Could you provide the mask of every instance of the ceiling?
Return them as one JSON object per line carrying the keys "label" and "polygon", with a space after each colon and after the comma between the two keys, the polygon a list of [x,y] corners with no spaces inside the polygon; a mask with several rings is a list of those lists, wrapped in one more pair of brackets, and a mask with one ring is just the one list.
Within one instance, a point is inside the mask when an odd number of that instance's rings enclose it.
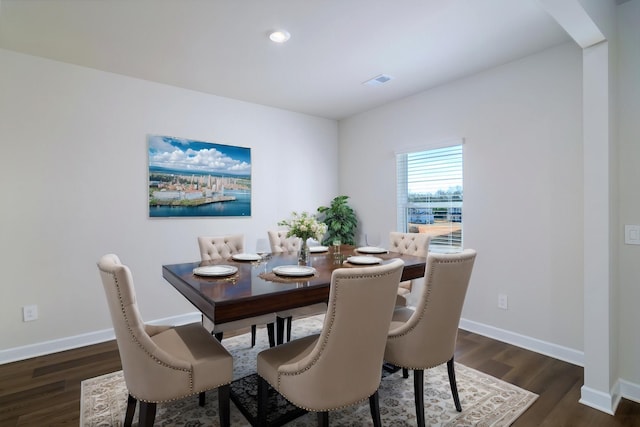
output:
{"label": "ceiling", "polygon": [[[0,0],[0,48],[11,50],[188,89],[333,119],[341,119],[430,88],[528,55],[570,40],[564,30],[546,13],[537,0],[232,0]],[[271,29],[288,29],[292,38],[280,46],[270,41],[266,35]],[[371,86],[362,83],[381,74],[386,74],[394,78],[383,85]]]}

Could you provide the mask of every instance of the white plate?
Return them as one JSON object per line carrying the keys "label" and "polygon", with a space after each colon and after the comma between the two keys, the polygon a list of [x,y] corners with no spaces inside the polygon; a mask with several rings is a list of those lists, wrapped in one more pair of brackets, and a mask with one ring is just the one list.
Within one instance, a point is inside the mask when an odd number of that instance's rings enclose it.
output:
{"label": "white plate", "polygon": [[233,254],[231,259],[238,261],[258,261],[262,259],[260,255],[256,254],[248,253],[241,253],[237,254]]}
{"label": "white plate", "polygon": [[310,246],[309,248],[309,252],[314,253],[326,252],[329,248],[326,246]]}
{"label": "white plate", "polygon": [[385,253],[389,252],[386,249],[378,247],[366,246],[364,247],[360,247],[355,250],[360,253],[377,254]]}
{"label": "white plate", "polygon": [[377,264],[383,261],[382,260],[382,259],[377,257],[369,256],[352,256],[346,259],[348,260],[346,261],[352,264],[359,264],[368,265]]}
{"label": "white plate", "polygon": [[307,266],[289,265],[280,266],[274,267],[272,271],[276,274],[282,276],[299,277],[306,276],[310,276],[316,273],[315,268]]}
{"label": "white plate", "polygon": [[210,266],[206,266],[194,268],[193,273],[197,275],[204,276],[210,276],[214,277],[218,276],[226,276],[234,274],[238,271],[238,268],[234,266],[224,265],[212,265]]}

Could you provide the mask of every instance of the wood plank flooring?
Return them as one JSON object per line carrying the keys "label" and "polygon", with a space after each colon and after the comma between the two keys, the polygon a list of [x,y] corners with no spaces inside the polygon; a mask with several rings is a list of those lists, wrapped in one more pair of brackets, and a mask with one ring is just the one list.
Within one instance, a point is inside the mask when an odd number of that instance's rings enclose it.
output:
{"label": "wood plank flooring", "polygon": [[[568,426],[603,427],[640,427],[640,403],[623,399],[614,417],[578,403],[583,382],[583,368],[465,331],[460,331],[456,353],[456,361],[514,384],[538,394],[539,398],[513,425],[517,427],[528,426],[559,427]],[[78,426],[80,406],[80,382],[85,379],[122,369],[116,345],[114,341],[8,364],[0,365],[0,426]],[[263,329],[257,333],[267,333]]]}

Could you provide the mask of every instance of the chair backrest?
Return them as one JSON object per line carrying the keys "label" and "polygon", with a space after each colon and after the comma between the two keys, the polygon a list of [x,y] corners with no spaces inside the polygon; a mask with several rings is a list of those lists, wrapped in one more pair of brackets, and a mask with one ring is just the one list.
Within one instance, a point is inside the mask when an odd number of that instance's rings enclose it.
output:
{"label": "chair backrest", "polygon": [[379,266],[336,269],[332,274],[328,306],[322,330],[314,348],[299,361],[279,367],[279,391],[285,396],[300,405],[317,411],[330,410],[355,403],[371,396],[379,388],[385,344],[395,303],[398,284],[402,273],[404,261],[397,259]]}
{"label": "chair backrest", "polygon": [[160,348],[153,342],[148,331],[152,329],[154,334],[170,327],[145,326],[138,310],[132,275],[128,267],[121,264],[119,258],[112,253],[104,256],[97,262],[106,296],[119,350],[125,380],[129,393],[140,400],[157,401],[172,399],[180,394],[180,388],[184,389],[183,394],[187,394],[190,389],[191,366],[187,362],[177,359]]}
{"label": "chair backrest", "polygon": [[431,236],[423,233],[412,233],[390,232],[390,242],[389,251],[398,253],[423,257],[427,257],[429,250]]}
{"label": "chair backrest", "polygon": [[414,312],[409,319],[396,329],[392,322],[389,334],[389,340],[404,340],[402,348],[403,358],[407,366],[427,368],[435,366],[448,361],[454,354],[458,328],[462,310],[476,255],[476,251],[472,249],[466,249],[460,253],[450,254],[430,253],[427,260],[425,285]]}
{"label": "chair backrest", "polygon": [[217,236],[198,236],[198,242],[202,261],[207,261],[227,258],[234,254],[243,253],[244,251],[244,235],[240,234],[239,235]]}
{"label": "chair backrest", "polygon": [[301,244],[301,239],[295,236],[287,237],[288,230],[269,230],[268,233],[269,241],[272,253],[293,252],[298,252],[300,248]]}

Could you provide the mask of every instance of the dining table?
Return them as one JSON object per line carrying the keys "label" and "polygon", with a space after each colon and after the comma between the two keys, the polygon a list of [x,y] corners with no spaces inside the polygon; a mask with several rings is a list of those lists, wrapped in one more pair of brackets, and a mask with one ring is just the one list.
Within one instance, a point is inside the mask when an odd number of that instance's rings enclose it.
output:
{"label": "dining table", "polygon": [[[425,275],[426,258],[386,251],[382,253],[362,254],[357,247],[350,245],[341,245],[339,252],[334,253],[333,247],[315,253],[312,248],[307,266],[313,268],[313,274],[293,277],[277,275],[273,271],[298,265],[298,254],[293,252],[285,252],[253,257],[228,258],[215,260],[162,265],[162,275],[167,281],[202,313],[216,324],[228,322],[328,301],[332,272],[339,268],[351,268],[388,263],[393,259],[399,258],[405,261],[401,281],[415,279]],[[208,276],[194,273],[196,268],[217,265],[231,270],[233,274]],[[365,257],[376,257],[379,262],[356,264],[348,261],[352,256],[357,256],[360,262]]]}
{"label": "dining table", "polygon": [[[338,249],[334,247],[311,247],[307,265],[298,265],[298,255],[295,251],[270,254],[237,254],[223,259],[162,265],[162,276],[204,315],[218,324],[328,301],[332,274],[335,269],[364,267],[388,263],[393,259],[399,258],[405,261],[401,281],[419,278],[425,275],[426,258],[390,252],[380,248],[360,248],[350,245],[341,245]],[[232,381],[229,397],[253,427],[257,425],[257,373]],[[294,406],[274,393],[270,398],[270,408],[279,408],[268,413],[268,425],[278,427],[304,414],[305,410]],[[276,274],[283,271],[301,272],[288,275]]]}

